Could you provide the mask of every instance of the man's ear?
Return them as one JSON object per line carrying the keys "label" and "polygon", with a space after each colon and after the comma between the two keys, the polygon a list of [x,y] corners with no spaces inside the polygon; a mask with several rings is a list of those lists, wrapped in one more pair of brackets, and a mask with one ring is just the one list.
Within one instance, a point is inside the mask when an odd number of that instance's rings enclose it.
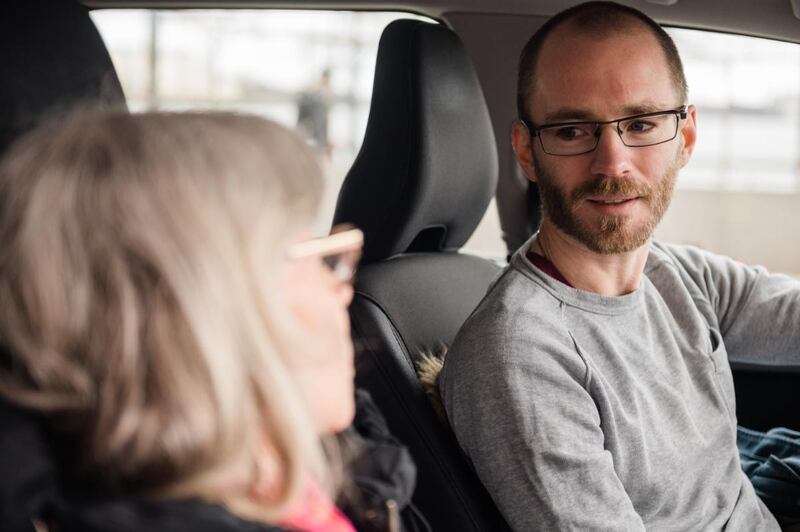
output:
{"label": "man's ear", "polygon": [[691,155],[695,146],[697,134],[696,109],[694,105],[690,105],[687,109],[687,117],[683,122],[679,130],[682,140],[682,145],[680,155],[680,166],[683,167],[689,162]]}
{"label": "man's ear", "polygon": [[533,182],[537,182],[537,178],[533,161],[532,146],[531,144],[532,138],[528,129],[521,120],[516,120],[512,126],[511,139],[514,152],[518,163],[528,179]]}

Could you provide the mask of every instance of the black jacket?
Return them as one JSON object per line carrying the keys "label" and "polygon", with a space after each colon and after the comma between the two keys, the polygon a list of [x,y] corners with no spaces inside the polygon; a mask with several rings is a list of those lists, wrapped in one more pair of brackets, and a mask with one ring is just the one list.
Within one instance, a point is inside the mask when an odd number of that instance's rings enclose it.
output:
{"label": "black jacket", "polygon": [[[51,531],[66,532],[175,532],[179,531],[210,532],[271,532],[283,529],[242,519],[220,506],[196,500],[157,501],[125,497],[102,496],[80,487],[63,485],[48,432],[37,416],[0,401],[0,530],[7,532],[33,532],[32,519],[39,519],[49,525]],[[391,436],[383,418],[366,391],[356,391],[356,416],[352,427],[339,437],[343,446],[352,451],[347,470],[350,481],[337,503],[359,531],[389,531],[390,507],[398,508],[400,528],[406,532],[424,531],[429,528],[410,503],[416,479],[416,469],[407,450]]]}

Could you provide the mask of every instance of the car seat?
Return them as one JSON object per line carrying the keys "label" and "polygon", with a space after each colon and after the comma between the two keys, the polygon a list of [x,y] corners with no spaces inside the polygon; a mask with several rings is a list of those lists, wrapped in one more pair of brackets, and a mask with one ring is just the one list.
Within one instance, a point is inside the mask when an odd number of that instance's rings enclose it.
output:
{"label": "car seat", "polygon": [[[125,108],[125,99],[109,55],[85,7],[67,0],[9,0],[0,5],[0,92],[0,158],[13,141],[39,121],[55,113],[65,112],[75,104],[101,103]],[[54,495],[57,478],[46,436],[37,417],[0,399],[0,531],[33,530],[31,517],[45,515]],[[0,350],[0,364],[7,366],[10,358]]]}
{"label": "car seat", "polygon": [[495,141],[487,107],[475,72],[459,37],[445,26],[412,20],[398,20],[386,27],[379,44],[371,106],[363,144],[341,188],[333,223],[353,223],[365,233],[363,260],[355,281],[355,295],[350,310],[356,353],[356,384],[367,389],[381,409],[393,433],[408,446],[418,466],[418,484],[413,500],[435,530],[502,530],[508,528],[482,484],[478,480],[446,424],[437,418],[414,371],[421,351],[450,343],[463,322],[483,296],[500,267],[489,260],[459,252],[479,223],[495,191],[498,169]]}
{"label": "car seat", "polygon": [[76,103],[89,104],[103,103],[120,107],[125,107],[124,95],[109,55],[99,34],[89,16],[87,8],[69,0],[54,2],[43,0],[8,0],[0,8],[0,69],[3,81],[0,85],[0,154],[21,134],[41,120],[55,113],[66,111]]}

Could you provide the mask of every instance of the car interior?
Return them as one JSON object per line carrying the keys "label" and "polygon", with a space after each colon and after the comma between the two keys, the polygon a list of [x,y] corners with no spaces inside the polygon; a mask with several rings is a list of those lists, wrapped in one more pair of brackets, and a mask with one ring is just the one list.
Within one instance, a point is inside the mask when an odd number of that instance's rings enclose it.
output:
{"label": "car interior", "polygon": [[[364,253],[355,284],[355,296],[350,309],[353,339],[357,347],[356,383],[371,393],[396,437],[409,447],[419,470],[414,502],[434,530],[503,530],[509,528],[463,455],[445,421],[437,417],[416,374],[421,353],[444,350],[501,269],[506,257],[485,257],[463,250],[487,211],[496,207],[506,254],[511,253],[535,231],[539,221],[538,192],[518,171],[509,142],[510,124],[516,119],[515,92],[517,55],[530,34],[552,14],[578,2],[547,0],[481,2],[476,0],[412,0],[408,2],[341,0],[296,3],[267,0],[94,0],[78,1],[12,0],[0,5],[0,67],[1,71],[0,156],[12,141],[42,118],[92,101],[125,106],[124,92],[108,51],[90,13],[126,9],[192,10],[197,9],[287,9],[353,11],[404,11],[431,19],[401,18],[386,26],[379,41],[368,118],[362,142],[338,192],[331,224],[352,223],[364,231]],[[624,0],[666,26],[757,37],[800,44],[800,2],[795,0]],[[758,431],[781,425],[800,430],[800,411],[796,408],[800,379],[800,366],[786,367],[760,362],[756,353],[752,358],[730,361],[734,373],[738,423]],[[44,486],[57,474],[49,463],[31,464],[0,480],[0,523],[9,523],[9,529],[24,529],[27,516],[35,512]],[[26,451],[42,439],[37,420],[0,401],[0,459],[9,464],[26,463]],[[786,248],[797,248],[791,226],[776,227]]]}

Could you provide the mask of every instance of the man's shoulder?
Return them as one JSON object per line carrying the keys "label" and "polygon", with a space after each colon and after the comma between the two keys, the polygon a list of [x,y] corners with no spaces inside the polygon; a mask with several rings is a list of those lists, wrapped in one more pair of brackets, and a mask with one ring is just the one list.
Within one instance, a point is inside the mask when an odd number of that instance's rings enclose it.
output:
{"label": "man's shoulder", "polygon": [[693,245],[658,242],[654,241],[651,246],[651,250],[646,269],[648,273],[656,270],[661,267],[666,266],[675,270],[681,274],[688,275],[696,281],[707,281],[711,277],[738,269],[745,269],[749,267],[730,257],[712,252]]}
{"label": "man's shoulder", "polygon": [[710,253],[696,246],[688,244],[678,244],[669,242],[657,241],[653,241],[650,250],[650,255],[648,261],[648,269],[652,264],[659,265],[666,264],[674,267],[678,267],[684,264],[693,265],[700,265],[706,262],[706,258]]}
{"label": "man's shoulder", "polygon": [[491,286],[482,300],[465,323],[462,331],[471,330],[477,327],[486,328],[495,328],[505,331],[513,330],[516,324],[529,323],[532,319],[548,321],[557,314],[560,302],[533,273],[511,262]]}
{"label": "man's shoulder", "polygon": [[[479,366],[483,372],[490,373],[494,370],[504,372],[522,362],[526,365],[547,364],[546,359],[573,348],[569,334],[563,322],[561,303],[545,287],[512,264],[507,268],[492,286],[482,301],[461,327],[449,350],[444,366],[457,367],[470,373]],[[533,357],[529,355],[539,352],[544,356]]]}

